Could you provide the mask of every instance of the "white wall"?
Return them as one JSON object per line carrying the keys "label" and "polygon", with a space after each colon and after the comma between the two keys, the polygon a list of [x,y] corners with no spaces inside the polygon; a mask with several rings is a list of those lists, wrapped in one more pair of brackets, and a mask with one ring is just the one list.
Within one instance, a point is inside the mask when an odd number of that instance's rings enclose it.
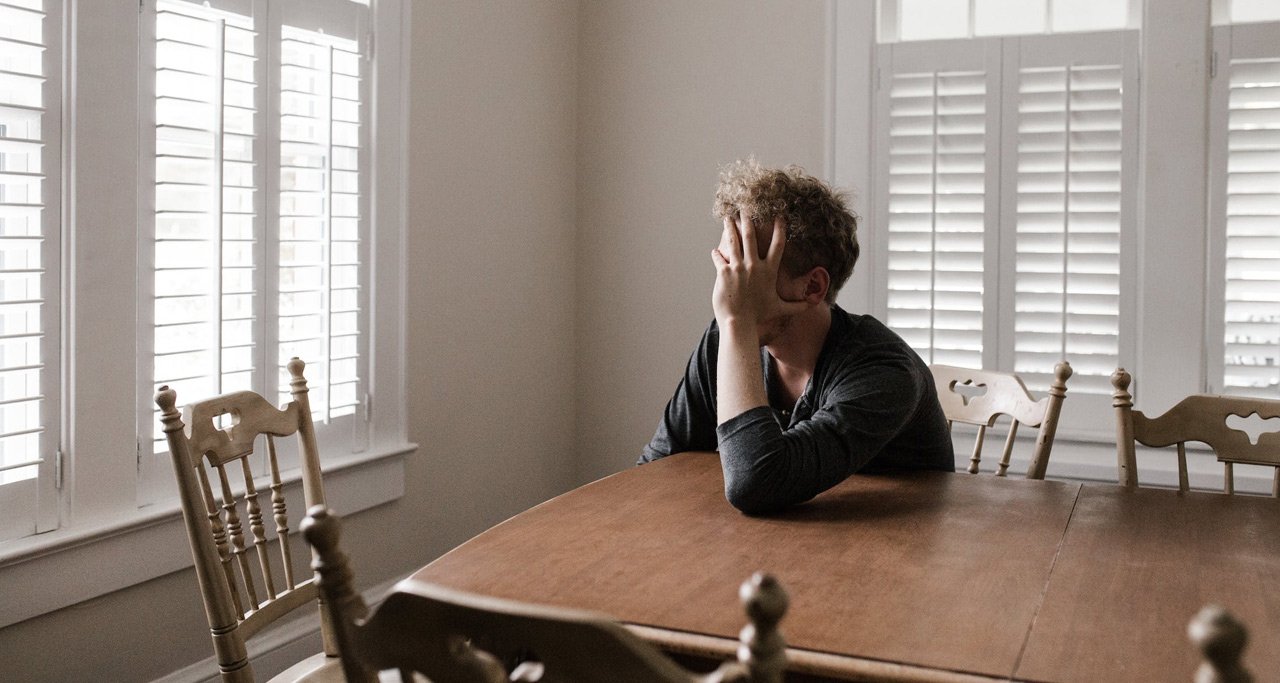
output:
{"label": "white wall", "polygon": [[577,444],[579,480],[588,480],[631,466],[650,437],[694,346],[712,316],[710,297],[713,275],[709,253],[718,240],[719,224],[710,216],[719,165],[754,153],[764,164],[797,164],[823,176],[826,152],[827,8],[823,2],[662,1],[594,0],[583,3],[580,41],[577,268],[578,298]]}

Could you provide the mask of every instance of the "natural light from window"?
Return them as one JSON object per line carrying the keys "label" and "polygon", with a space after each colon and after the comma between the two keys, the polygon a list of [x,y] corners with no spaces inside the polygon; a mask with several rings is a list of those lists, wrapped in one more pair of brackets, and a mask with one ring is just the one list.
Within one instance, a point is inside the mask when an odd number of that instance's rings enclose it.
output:
{"label": "natural light from window", "polygon": [[[897,17],[897,26],[881,27],[881,42],[890,42],[894,40],[913,41],[991,36],[1026,35],[1123,29],[1130,27],[1130,5],[1128,0],[881,0],[882,17],[887,5]],[[1275,0],[1253,0],[1257,2],[1271,2]]]}
{"label": "natural light from window", "polygon": [[42,439],[47,437],[42,411],[47,410],[42,374],[46,371],[42,346],[47,346],[45,288],[47,247],[44,238],[51,225],[46,188],[45,148],[50,127],[46,121],[44,46],[45,18],[42,0],[0,0],[0,485],[36,478],[42,455]]}

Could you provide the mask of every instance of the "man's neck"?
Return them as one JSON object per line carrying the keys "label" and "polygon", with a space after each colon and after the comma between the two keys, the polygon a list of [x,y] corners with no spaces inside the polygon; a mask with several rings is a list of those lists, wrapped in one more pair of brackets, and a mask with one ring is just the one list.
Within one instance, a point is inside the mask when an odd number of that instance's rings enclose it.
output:
{"label": "man's neck", "polygon": [[775,370],[784,381],[803,379],[807,381],[813,372],[831,326],[832,314],[831,306],[824,304],[813,308],[793,318],[785,330],[765,346],[775,363]]}

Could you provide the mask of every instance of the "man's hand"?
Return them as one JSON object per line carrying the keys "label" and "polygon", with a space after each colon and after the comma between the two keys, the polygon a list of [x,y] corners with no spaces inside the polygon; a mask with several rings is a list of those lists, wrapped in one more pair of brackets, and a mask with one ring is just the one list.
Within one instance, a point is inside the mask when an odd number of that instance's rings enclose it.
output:
{"label": "man's hand", "polygon": [[777,295],[777,280],[786,239],[785,223],[781,217],[775,219],[771,241],[762,258],[750,217],[743,214],[737,222],[726,216],[720,245],[712,251],[712,260],[718,272],[712,298],[715,316],[721,327],[732,322],[752,327],[785,315],[802,312],[808,305],[803,301],[784,301]]}

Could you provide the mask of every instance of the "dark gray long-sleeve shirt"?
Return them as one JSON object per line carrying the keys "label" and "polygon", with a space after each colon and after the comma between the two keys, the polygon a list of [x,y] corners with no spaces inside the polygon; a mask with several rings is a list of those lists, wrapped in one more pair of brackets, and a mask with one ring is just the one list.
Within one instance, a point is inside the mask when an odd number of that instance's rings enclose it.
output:
{"label": "dark gray long-sleeve shirt", "polygon": [[[857,472],[909,469],[955,470],[952,443],[930,372],[922,359],[897,335],[871,316],[850,314],[833,305],[831,326],[808,385],[794,407],[756,407],[716,426],[716,362],[718,350],[718,328],[713,320],[689,361],[685,372],[651,442],[643,449],[640,464],[682,451],[719,451],[724,472],[726,497],[737,509],[756,515],[806,501]],[[766,387],[774,383],[771,356],[761,348]]]}

